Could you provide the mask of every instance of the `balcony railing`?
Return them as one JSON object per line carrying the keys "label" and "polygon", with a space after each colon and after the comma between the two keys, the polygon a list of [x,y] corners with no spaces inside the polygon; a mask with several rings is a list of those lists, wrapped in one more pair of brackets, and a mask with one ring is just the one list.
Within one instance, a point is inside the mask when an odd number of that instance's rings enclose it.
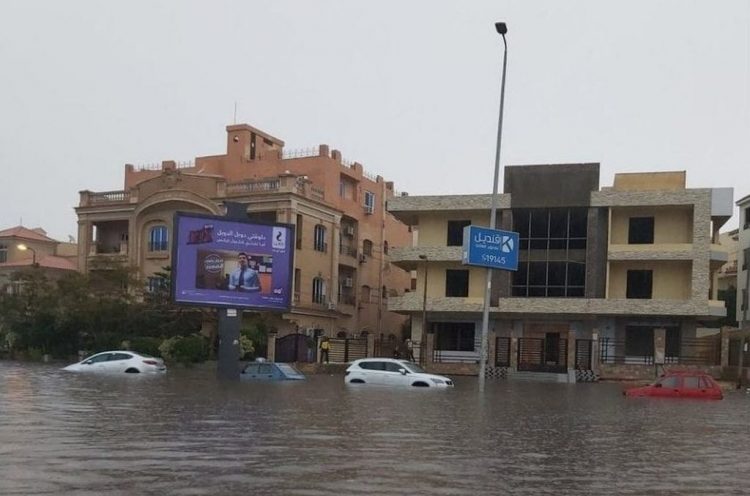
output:
{"label": "balcony railing", "polygon": [[280,181],[276,178],[271,180],[253,181],[247,181],[236,183],[229,183],[226,190],[228,195],[232,195],[256,192],[275,191],[279,189],[280,185]]}
{"label": "balcony railing", "polygon": [[93,192],[89,194],[89,203],[92,204],[115,203],[128,202],[130,198],[129,192],[122,190],[118,191],[98,192]]}

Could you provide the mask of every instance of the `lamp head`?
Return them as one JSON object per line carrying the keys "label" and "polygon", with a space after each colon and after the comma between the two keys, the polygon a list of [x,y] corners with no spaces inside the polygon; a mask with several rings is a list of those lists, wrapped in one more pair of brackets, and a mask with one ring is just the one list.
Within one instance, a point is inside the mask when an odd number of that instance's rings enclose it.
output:
{"label": "lamp head", "polygon": [[17,248],[22,251],[24,251],[28,250],[28,246],[25,244],[21,243],[17,245]]}
{"label": "lamp head", "polygon": [[507,25],[503,22],[497,22],[496,24],[495,22],[495,27],[498,33],[503,36],[507,33]]}

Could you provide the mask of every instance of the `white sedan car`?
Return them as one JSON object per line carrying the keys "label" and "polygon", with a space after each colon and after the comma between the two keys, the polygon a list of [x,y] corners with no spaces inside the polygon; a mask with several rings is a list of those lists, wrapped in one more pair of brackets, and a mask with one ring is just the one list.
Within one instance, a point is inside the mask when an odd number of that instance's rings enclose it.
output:
{"label": "white sedan car", "polygon": [[449,378],[443,376],[426,373],[420,366],[409,361],[386,358],[368,358],[354,361],[348,368],[345,375],[345,384],[368,384],[402,386],[427,387],[445,388],[454,386],[453,381]]}
{"label": "white sedan car", "polygon": [[80,362],[67,366],[62,370],[77,372],[118,373],[159,373],[167,371],[162,359],[140,354],[130,351],[108,351],[93,355]]}

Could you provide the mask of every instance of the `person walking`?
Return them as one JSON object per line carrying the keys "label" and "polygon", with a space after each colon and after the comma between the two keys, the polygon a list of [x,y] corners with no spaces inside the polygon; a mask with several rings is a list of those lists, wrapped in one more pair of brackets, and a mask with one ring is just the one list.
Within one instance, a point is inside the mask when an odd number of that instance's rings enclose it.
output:
{"label": "person walking", "polygon": [[323,337],[320,344],[321,359],[321,363],[326,362],[324,363],[329,363],[329,357],[330,343],[328,337]]}

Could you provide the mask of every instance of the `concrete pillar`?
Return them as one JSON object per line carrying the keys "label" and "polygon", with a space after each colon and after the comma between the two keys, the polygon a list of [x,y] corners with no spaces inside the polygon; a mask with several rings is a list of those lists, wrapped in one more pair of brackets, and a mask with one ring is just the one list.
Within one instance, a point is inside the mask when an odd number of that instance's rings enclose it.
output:
{"label": "concrete pillar", "polygon": [[595,374],[599,375],[600,369],[600,355],[599,334],[598,329],[594,329],[592,333],[591,364],[591,368]]}
{"label": "concrete pillar", "polygon": [[496,359],[496,346],[497,342],[496,338],[497,336],[496,331],[493,329],[489,331],[488,336],[489,341],[488,346],[488,361],[487,363],[489,367],[495,367]]}
{"label": "concrete pillar", "polygon": [[720,366],[723,368],[728,366],[729,362],[729,327],[722,327],[720,333]]}
{"label": "concrete pillar", "polygon": [[267,360],[271,362],[275,361],[275,352],[277,333],[269,333],[267,343]]}
{"label": "concrete pillar", "polygon": [[429,364],[433,363],[433,359],[434,339],[435,335],[429,333],[424,335],[424,345],[423,349],[425,354],[424,361],[420,363]]}
{"label": "concrete pillar", "polygon": [[665,342],[666,330],[663,328],[654,328],[654,365],[664,365],[665,361]]}
{"label": "concrete pillar", "polygon": [[510,370],[518,370],[518,338],[514,336],[515,337],[511,337],[510,346]]}
{"label": "concrete pillar", "polygon": [[375,351],[375,334],[372,333],[368,333],[366,337],[367,341],[367,357],[374,357]]}
{"label": "concrete pillar", "polygon": [[576,344],[576,339],[577,333],[572,324],[571,323],[571,327],[568,331],[567,336],[568,347],[567,345],[567,360],[568,382],[572,383],[576,382],[575,368],[576,368],[575,360]]}

